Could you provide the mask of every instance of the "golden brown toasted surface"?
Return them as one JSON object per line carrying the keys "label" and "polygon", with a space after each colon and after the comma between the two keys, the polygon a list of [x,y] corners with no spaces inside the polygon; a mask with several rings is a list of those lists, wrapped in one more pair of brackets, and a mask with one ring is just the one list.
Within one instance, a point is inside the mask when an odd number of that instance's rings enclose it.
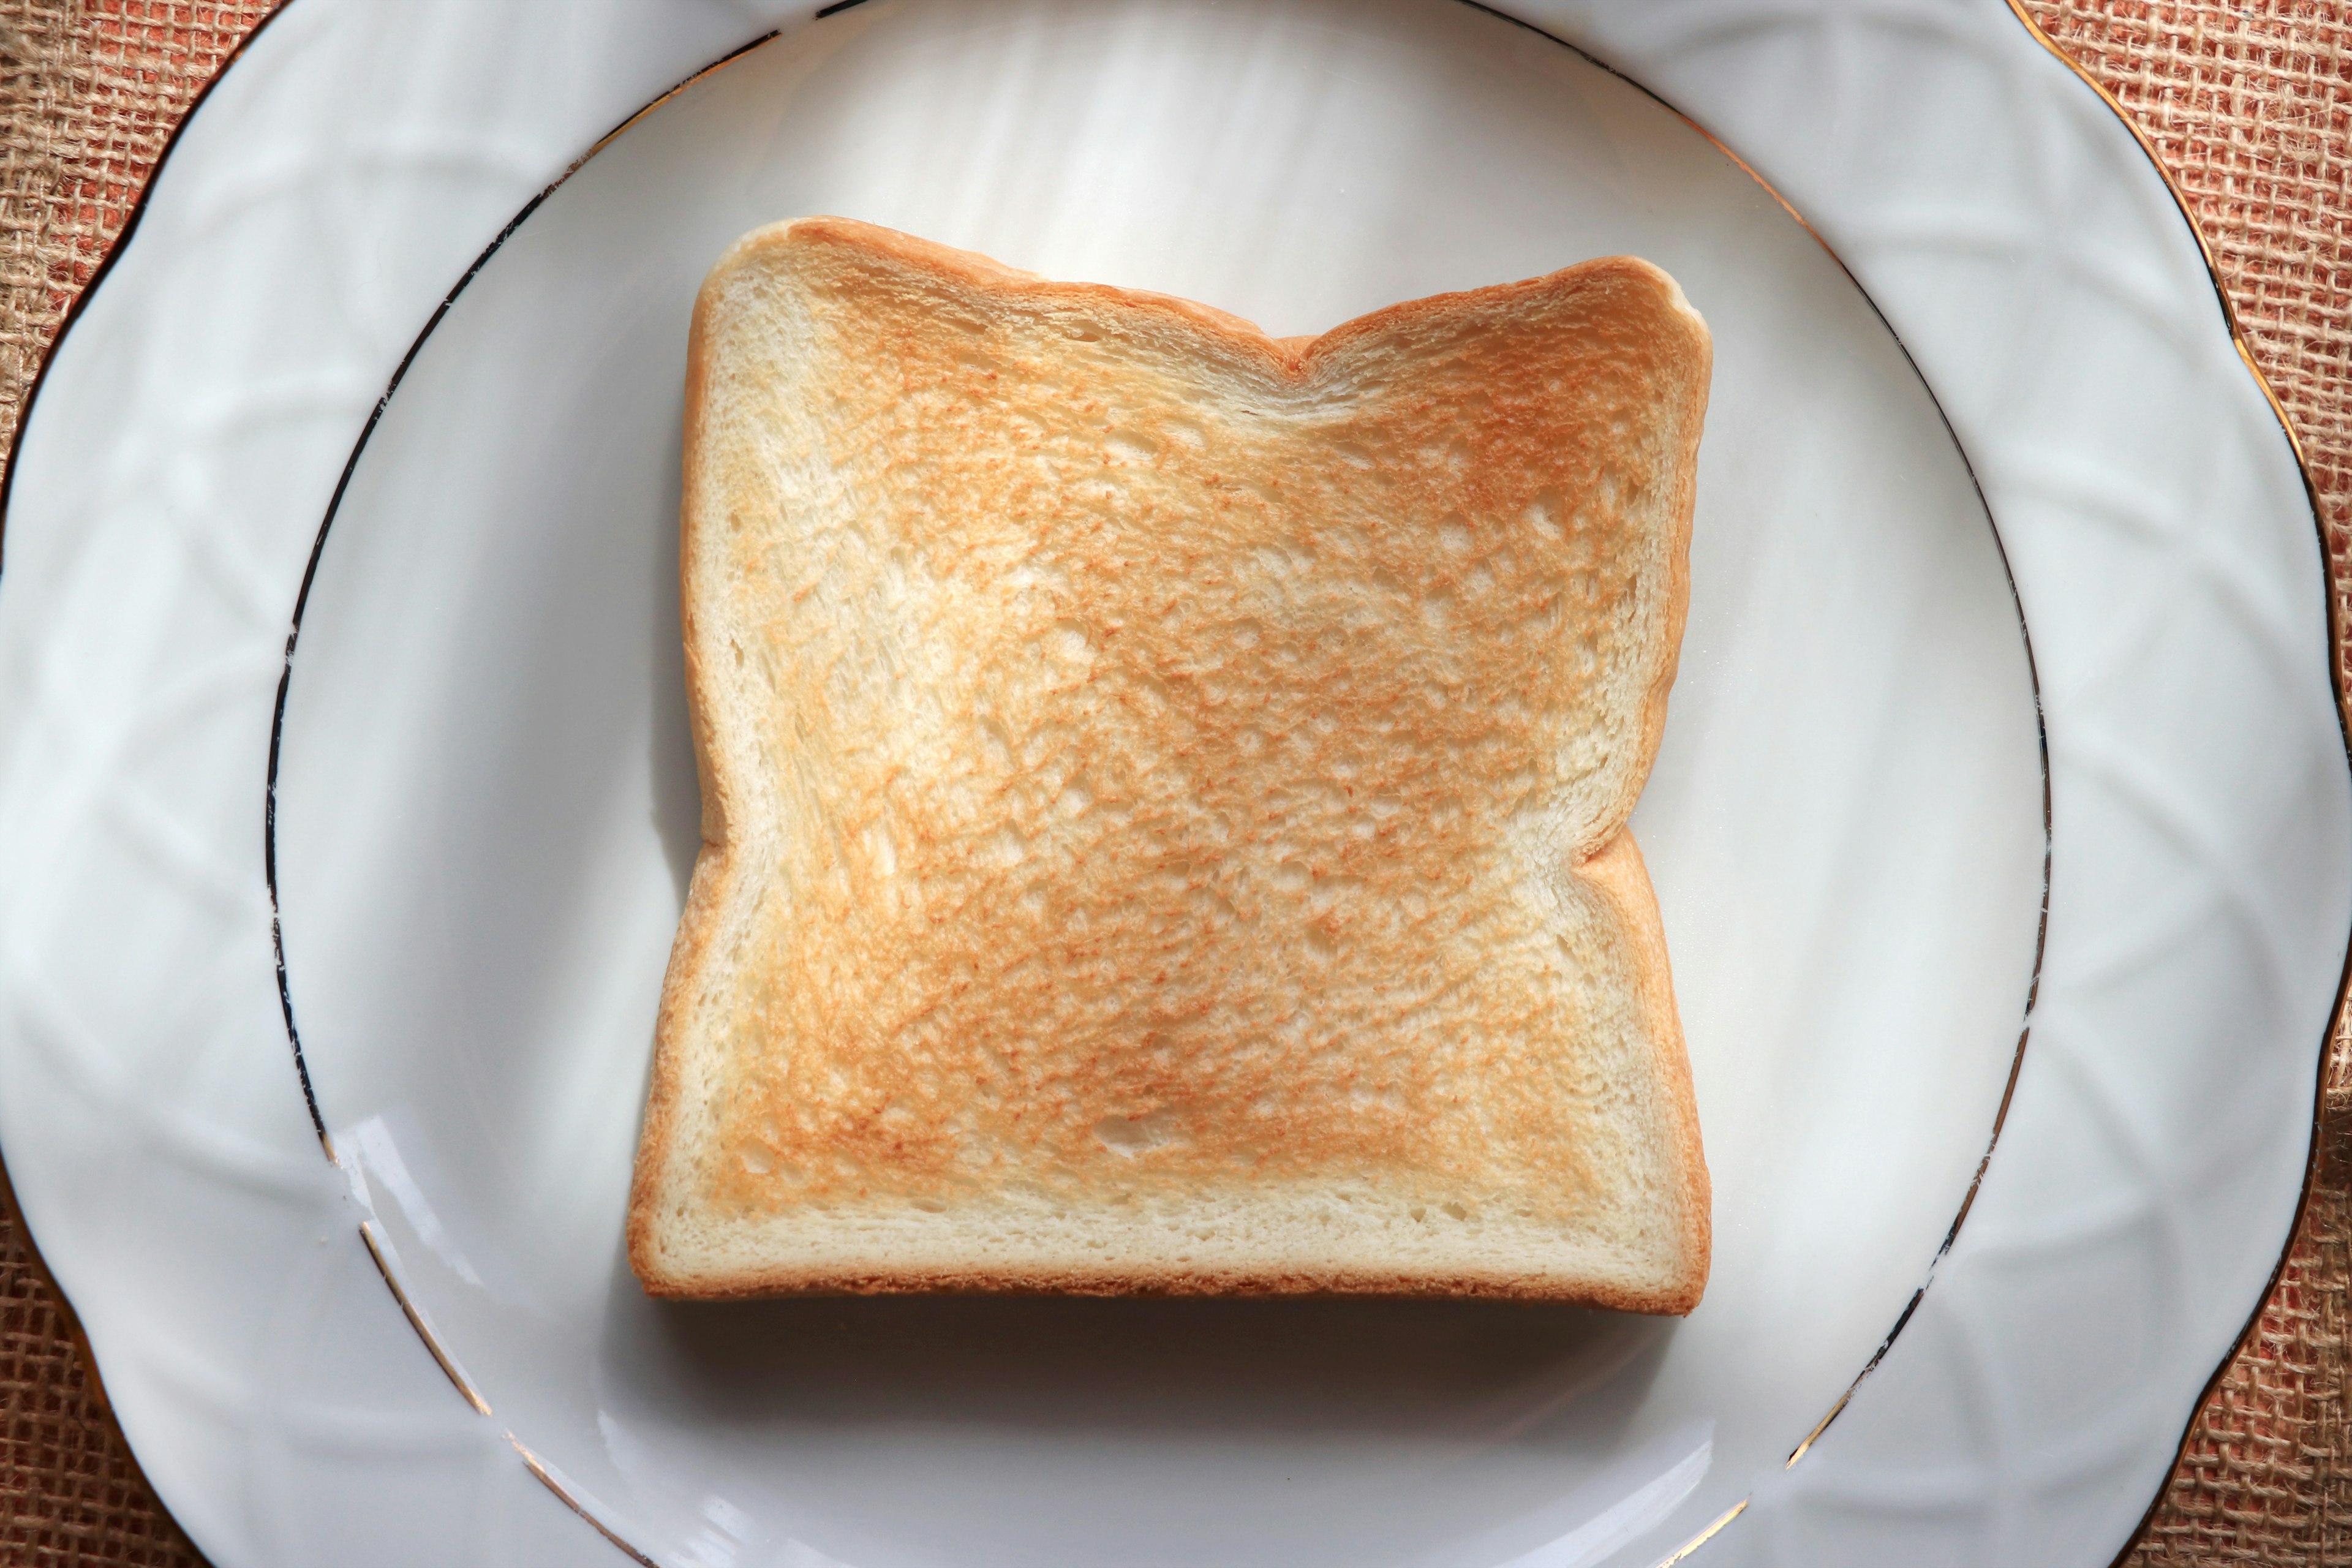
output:
{"label": "golden brown toasted surface", "polygon": [[[709,1040],[708,1145],[689,1161],[698,1203],[738,1217],[875,1202],[936,1211],[1002,1188],[1112,1204],[1366,1178],[1456,1212],[1491,1203],[1540,1224],[1622,1205],[1625,1169],[1682,1163],[1680,1200],[1705,1194],[1654,911],[1637,858],[1604,888],[1578,874],[1596,851],[1633,855],[1622,829],[1654,751],[1681,628],[1691,466],[1708,367],[1705,331],[1656,269],[1624,259],[1378,312],[1317,339],[1283,341],[1183,301],[1043,280],[860,225],[812,219],[752,237],[720,266],[698,311],[688,463],[687,599],[709,837],[674,970],[647,1151],[667,1135],[682,1033]],[[721,379],[724,366],[782,363],[800,371]]]}

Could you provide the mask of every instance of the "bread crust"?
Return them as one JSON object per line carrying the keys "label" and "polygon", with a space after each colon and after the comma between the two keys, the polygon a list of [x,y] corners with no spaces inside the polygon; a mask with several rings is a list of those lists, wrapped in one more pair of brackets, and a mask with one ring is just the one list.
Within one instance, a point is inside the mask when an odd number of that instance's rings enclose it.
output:
{"label": "bread crust", "polygon": [[1017,1294],[1174,1298],[1182,1297],[1451,1299],[1538,1301],[1654,1315],[1684,1316],[1696,1307],[1706,1281],[1703,1269],[1696,1282],[1661,1290],[1629,1290],[1601,1285],[1568,1289],[1543,1276],[1471,1273],[1441,1274],[1364,1269],[1286,1270],[1276,1268],[1211,1270],[1139,1267],[1094,1272],[1076,1267],[1044,1268],[929,1268],[897,1266],[887,1269],[753,1270],[712,1282],[671,1277],[643,1280],[647,1293],[661,1300],[745,1300],[781,1295],[844,1297],[918,1294]]}
{"label": "bread crust", "polygon": [[697,563],[708,556],[728,503],[695,456],[711,442],[709,395],[715,374],[712,317],[726,280],[778,250],[834,247],[879,258],[991,299],[1005,312],[1087,308],[1186,339],[1202,356],[1232,362],[1280,385],[1301,389],[1359,346],[1444,327],[1470,305],[1500,311],[1563,286],[1622,280],[1666,294],[1690,328],[1675,345],[1682,406],[1673,414],[1695,450],[1712,354],[1702,325],[1665,275],[1636,258],[1604,258],[1543,279],[1391,305],[1317,337],[1273,340],[1243,320],[1181,299],[1093,284],[1054,282],[962,251],[850,220],[815,217],[754,232],[723,257],[698,300],[689,344],[685,432],[688,458],[681,511],[681,604],[692,726],[703,799],[702,844],[662,994],[653,1073],[626,1226],[631,1264],[653,1295],[709,1299],[765,1294],[1015,1290],[1087,1294],[1366,1294],[1557,1300],[1643,1312],[1686,1313],[1704,1291],[1710,1242],[1708,1186],[1657,904],[1626,821],[1660,742],[1687,605],[1687,550],[1696,478],[1687,450],[1671,465],[1653,661],[1617,788],[1549,847],[1559,869],[1599,896],[1616,925],[1641,1018],[1646,1072],[1680,1185],[1669,1197],[1680,1265],[1672,1279],[1649,1288],[1562,1279],[1532,1269],[1200,1264],[1159,1267],[1131,1258],[1108,1268],[1067,1258],[1049,1265],[988,1265],[979,1262],[796,1265],[737,1263],[721,1271],[679,1265],[665,1244],[664,1203],[677,1211],[679,1152],[695,1090],[690,1062],[712,992],[728,984],[726,942],[741,935],[730,923],[759,874],[737,850],[745,782],[721,757],[714,629],[697,590]]}
{"label": "bread crust", "polygon": [[1677,1195],[1676,1215],[1682,1257],[1692,1262],[1675,1288],[1659,1293],[1649,1304],[1625,1309],[1684,1316],[1695,1308],[1703,1295],[1711,1264],[1711,1181],[1704,1158],[1694,1089],[1674,993],[1661,908],[1630,826],[1580,865],[1578,874],[1607,900],[1616,914],[1644,1016],[1667,1131],[1676,1148],[1675,1165],[1688,1174],[1688,1183]]}

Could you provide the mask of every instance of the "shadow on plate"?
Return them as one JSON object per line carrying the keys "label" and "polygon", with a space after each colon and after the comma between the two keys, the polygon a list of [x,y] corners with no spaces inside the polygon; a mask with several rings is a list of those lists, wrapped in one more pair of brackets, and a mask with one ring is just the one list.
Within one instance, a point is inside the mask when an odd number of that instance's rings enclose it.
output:
{"label": "shadow on plate", "polygon": [[1572,1405],[1587,1406],[1580,1420],[1637,1405],[1678,1324],[1674,1321],[1544,1304],[1461,1300],[1113,1299],[989,1296],[824,1297],[723,1302],[656,1301],[646,1297],[622,1258],[616,1259],[603,1349],[610,1391],[684,1419],[755,1423],[978,1425],[1188,1434],[1331,1430],[1433,1436],[1451,1431],[1491,1440],[1524,1432]]}

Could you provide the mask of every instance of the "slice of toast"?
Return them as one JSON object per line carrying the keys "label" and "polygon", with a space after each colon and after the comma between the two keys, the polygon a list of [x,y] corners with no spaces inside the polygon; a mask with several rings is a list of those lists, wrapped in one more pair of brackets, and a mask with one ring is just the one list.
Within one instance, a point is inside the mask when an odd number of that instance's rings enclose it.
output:
{"label": "slice of toast", "polygon": [[785,1291],[1362,1292],[1530,1297],[1677,1314],[1697,1303],[1708,1268],[1710,1198],[1656,902],[1626,823],[1658,744],[1683,628],[1695,466],[1712,356],[1706,330],[1668,276],[1630,258],[1381,310],[1313,339],[1273,341],[1243,321],[1170,297],[1045,279],[869,225],[813,217],[746,236],[713,268],[694,312],[687,394],[681,592],[705,837],[667,975],[627,1231],[633,1268],[653,1293],[699,1298]]}

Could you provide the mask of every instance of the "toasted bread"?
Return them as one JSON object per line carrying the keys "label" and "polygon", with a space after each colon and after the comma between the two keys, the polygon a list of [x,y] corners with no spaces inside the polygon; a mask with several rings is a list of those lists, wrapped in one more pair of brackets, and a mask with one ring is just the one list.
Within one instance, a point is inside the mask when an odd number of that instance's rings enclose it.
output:
{"label": "toasted bread", "polygon": [[1529,1297],[1676,1314],[1696,1304],[1708,1270],[1709,1193],[1656,900],[1626,824],[1659,743],[1684,624],[1694,471],[1712,355],[1706,327],[1663,271],[1630,258],[1381,310],[1312,339],[1271,340],[1246,321],[1169,296],[1046,279],[870,225],[814,217],[747,235],[715,267],[694,311],[687,394],[681,593],[704,839],[667,979],[628,1226],[631,1263],[651,1292],[691,1298],[792,1291],[1356,1292]]}

